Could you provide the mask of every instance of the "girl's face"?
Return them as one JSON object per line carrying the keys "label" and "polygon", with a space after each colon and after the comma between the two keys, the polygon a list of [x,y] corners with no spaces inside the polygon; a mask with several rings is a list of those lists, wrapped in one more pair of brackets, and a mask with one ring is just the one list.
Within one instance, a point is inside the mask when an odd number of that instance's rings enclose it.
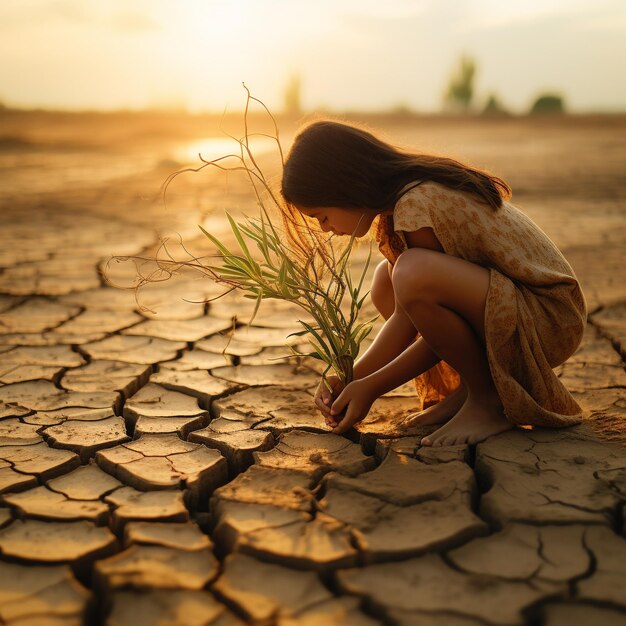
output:
{"label": "girl's face", "polygon": [[338,235],[350,235],[354,234],[357,237],[361,237],[367,234],[376,215],[373,211],[368,211],[356,209],[345,209],[337,207],[321,207],[317,208],[303,207],[295,207],[304,215],[318,220],[321,229],[325,232],[331,231]]}

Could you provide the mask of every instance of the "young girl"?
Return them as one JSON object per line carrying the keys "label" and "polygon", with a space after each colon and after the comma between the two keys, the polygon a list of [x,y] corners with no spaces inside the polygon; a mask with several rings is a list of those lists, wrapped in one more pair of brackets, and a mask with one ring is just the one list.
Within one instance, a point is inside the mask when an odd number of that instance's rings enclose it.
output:
{"label": "young girl", "polygon": [[582,410],[552,370],[573,354],[582,340],[587,315],[585,299],[573,270],[554,243],[529,217],[508,202],[512,192],[503,180],[448,158],[402,152],[360,128],[328,120],[310,124],[296,138],[285,163],[282,186],[287,212],[293,218],[296,212],[317,220],[324,231],[363,237],[375,222],[377,244],[386,259],[376,269],[371,290],[372,301],[386,321],[372,345],[354,365],[354,380],[343,389],[337,378],[331,376],[332,396],[321,382],[314,399],[334,433],[342,433],[366,416],[375,398],[414,378],[421,410],[407,419],[405,426],[442,424],[433,434],[421,440],[422,445],[472,444],[517,425],[552,427],[568,426],[581,420]]}

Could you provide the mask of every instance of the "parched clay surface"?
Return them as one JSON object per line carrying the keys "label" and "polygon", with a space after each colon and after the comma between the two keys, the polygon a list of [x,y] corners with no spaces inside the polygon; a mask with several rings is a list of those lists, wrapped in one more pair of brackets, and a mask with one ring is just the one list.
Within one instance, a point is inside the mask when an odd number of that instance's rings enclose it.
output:
{"label": "parched clay surface", "polygon": [[28,562],[34,561],[44,563],[72,562],[93,559],[104,554],[113,552],[116,548],[117,540],[114,534],[106,527],[99,527],[87,521],[47,522],[28,519],[16,521],[0,530],[0,552],[4,555]]}
{"label": "parched clay surface", "polygon": [[82,624],[87,605],[91,598],[91,593],[77,581],[68,565],[42,566],[31,563],[27,564],[9,563],[1,561],[0,566],[0,615],[6,624],[20,623],[27,624]]}
{"label": "parched clay surface", "polygon": [[195,591],[184,589],[139,589],[115,591],[111,596],[112,608],[107,622],[108,626],[152,626],[160,622],[175,626],[242,626],[246,623],[238,618],[208,592],[203,590]]}
{"label": "parched clay surface", "polygon": [[[147,199],[171,171],[167,161],[140,176],[63,186],[63,193],[46,191],[44,181],[59,177],[40,167],[34,188],[7,192],[14,180],[6,176],[0,235],[0,623],[10,626],[529,626],[623,626],[626,621],[626,373],[626,284],[622,277],[626,246],[620,197],[625,197],[623,123],[617,118],[580,122],[566,116],[549,124],[528,118],[485,120],[478,139],[474,122],[455,121],[454,136],[498,164],[526,211],[562,249],[583,285],[590,315],[585,335],[574,356],[554,370],[585,411],[585,424],[566,430],[516,429],[473,446],[423,447],[419,441],[435,427],[402,428],[403,419],[418,408],[412,381],[376,400],[367,418],[343,436],[331,434],[313,400],[323,363],[291,355],[287,344],[310,351],[300,335],[302,311],[281,301],[266,300],[252,318],[256,303],[233,292],[215,300],[228,288],[187,269],[133,293],[134,263],[106,264],[111,255],[150,256],[160,248],[156,232],[181,233],[190,251],[204,258],[214,252],[195,226],[202,222],[226,242],[231,233],[220,212],[200,216],[200,210],[236,204],[245,214],[257,201],[231,176],[227,193],[217,178],[189,176],[182,201],[172,189],[173,211]],[[440,141],[451,127],[430,120],[422,129],[407,124],[401,129]],[[106,151],[107,162],[123,157],[126,172],[139,154],[123,154],[115,132],[115,150]],[[64,166],[79,157],[87,166],[98,151],[63,153]],[[354,250],[355,270],[364,266],[368,245]],[[152,142],[149,152],[164,160],[168,150]],[[363,304],[364,318],[377,315],[369,297]],[[184,252],[176,236],[169,238],[174,256]],[[28,150],[9,157],[26,160],[34,155]],[[380,258],[375,251],[366,284]],[[89,165],[93,173],[105,170],[100,162]],[[50,164],[57,158],[52,148],[45,153]]]}
{"label": "parched clay surface", "polygon": [[126,484],[142,491],[148,491],[164,489],[184,489],[188,498],[195,502],[207,498],[214,489],[225,482],[227,477],[227,463],[223,456],[217,451],[198,444],[182,441],[175,435],[144,435],[140,438],[113,448],[98,451],[95,459],[101,468]]}
{"label": "parched clay surface", "polygon": [[123,418],[114,416],[94,421],[66,420],[62,424],[50,426],[41,431],[47,442],[51,447],[68,449],[76,452],[84,462],[95,454],[97,450],[117,445],[129,440]]}
{"label": "parched clay surface", "polygon": [[146,383],[150,373],[150,366],[119,361],[103,361],[94,360],[82,367],[70,370],[64,375],[62,384],[65,389],[79,391],[119,391],[126,398],[132,395]]}
{"label": "parched clay surface", "polygon": [[576,435],[580,428],[571,430],[522,432],[513,431],[478,444],[476,455],[476,467],[486,485],[490,487],[481,499],[480,508],[482,515],[491,522],[501,525],[511,521],[525,521],[531,523],[596,523],[615,524],[626,492],[626,458],[624,445],[595,441]]}
{"label": "parched clay surface", "polygon": [[217,560],[207,548],[194,551],[182,550],[161,546],[132,545],[120,553],[98,562],[95,567],[95,583],[106,596],[119,589],[158,588],[200,590],[217,575]]}

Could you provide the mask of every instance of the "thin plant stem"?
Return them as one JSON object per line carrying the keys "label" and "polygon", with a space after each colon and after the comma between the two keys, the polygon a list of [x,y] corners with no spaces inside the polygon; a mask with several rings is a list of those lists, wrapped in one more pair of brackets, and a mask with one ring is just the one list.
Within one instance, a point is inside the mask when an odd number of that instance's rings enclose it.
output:
{"label": "thin plant stem", "polygon": [[[304,219],[292,213],[272,189],[250,146],[250,138],[256,136],[272,137],[276,141],[282,165],[284,158],[276,120],[264,103],[252,96],[245,83],[246,99],[244,115],[244,136],[240,139],[230,136],[239,145],[239,152],[208,160],[199,155],[202,165],[196,168],[184,168],[168,176],[162,187],[164,202],[167,189],[176,176],[186,172],[198,172],[209,166],[228,172],[242,171],[252,188],[259,208],[259,216],[238,221],[226,213],[237,246],[233,249],[200,226],[201,230],[215,248],[216,254],[199,256],[191,253],[179,235],[179,243],[187,258],[181,260],[174,257],[167,246],[167,239],[161,239],[155,258],[143,257],[114,257],[115,261],[132,260],[136,266],[135,297],[145,284],[167,280],[184,269],[191,269],[225,286],[225,294],[204,301],[209,302],[235,290],[256,301],[252,317],[254,318],[263,300],[271,298],[286,301],[298,307],[305,315],[305,319],[298,320],[303,330],[291,334],[308,338],[312,351],[305,354],[291,347],[292,354],[311,357],[325,363],[324,376],[333,369],[344,383],[350,382],[353,375],[353,365],[362,343],[371,331],[374,319],[359,322],[359,314],[367,293],[363,293],[364,280],[371,257],[371,249],[356,286],[350,274],[350,261],[355,242],[354,233],[344,247],[338,247],[332,237],[325,238]],[[251,101],[260,104],[274,123],[275,136],[249,132],[248,117]],[[283,217],[284,231],[272,221],[264,194]],[[155,269],[144,272],[145,264],[155,264]],[[226,159],[235,159],[236,165],[225,165]]]}

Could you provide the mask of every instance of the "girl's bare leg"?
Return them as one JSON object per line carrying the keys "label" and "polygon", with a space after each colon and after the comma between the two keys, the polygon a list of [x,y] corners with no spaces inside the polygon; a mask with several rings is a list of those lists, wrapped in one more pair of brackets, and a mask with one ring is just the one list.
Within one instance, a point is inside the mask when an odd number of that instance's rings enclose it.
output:
{"label": "girl's bare leg", "polygon": [[[443,400],[434,405],[414,414],[409,415],[399,426],[403,428],[409,428],[420,425],[432,425],[446,422],[458,412],[467,398],[467,389],[462,380],[460,387]],[[386,321],[394,313],[395,305],[395,296],[391,276],[391,266],[386,260],[379,264],[374,273],[371,290],[371,298],[374,305]]]}
{"label": "girl's bare leg", "polygon": [[484,312],[489,283],[489,271],[484,267],[436,251],[413,247],[402,254],[393,268],[392,280],[396,301],[402,307],[433,351],[460,374],[467,388],[467,398],[454,417],[431,435],[422,439],[422,445],[447,445],[477,442],[512,427],[503,414],[503,406],[492,379],[485,350]]}

